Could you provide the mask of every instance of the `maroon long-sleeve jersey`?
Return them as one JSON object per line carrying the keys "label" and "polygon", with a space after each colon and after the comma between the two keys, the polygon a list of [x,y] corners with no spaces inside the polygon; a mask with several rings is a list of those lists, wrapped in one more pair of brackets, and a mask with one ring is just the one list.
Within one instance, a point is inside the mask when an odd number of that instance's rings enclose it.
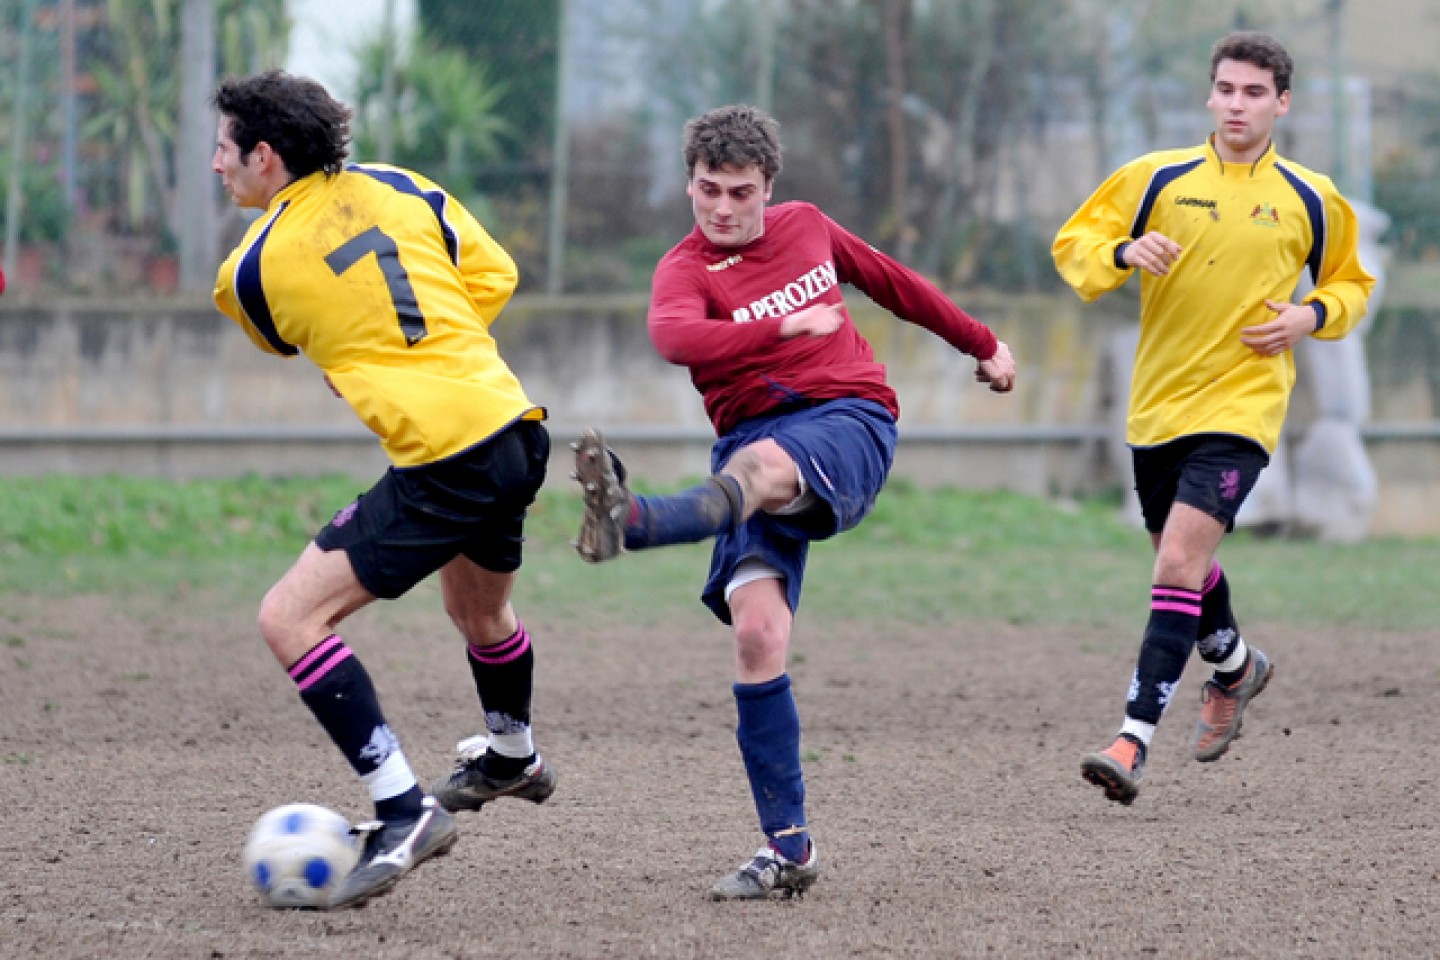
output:
{"label": "maroon long-sleeve jersey", "polygon": [[708,241],[698,227],[660,260],[654,275],[647,325],[653,344],[668,362],[687,367],[718,435],[726,434],[737,423],[798,399],[862,398],[882,403],[898,418],[898,400],[872,350],[847,313],[844,325],[831,336],[781,338],[779,331],[784,316],[820,302],[845,307],[839,285],[850,284],[900,318],[930,330],[958,350],[983,360],[994,356],[998,343],[990,329],[961,310],[927,279],[842,228],[810,203],[792,202],[766,208],[763,234],[741,247],[718,247]]}

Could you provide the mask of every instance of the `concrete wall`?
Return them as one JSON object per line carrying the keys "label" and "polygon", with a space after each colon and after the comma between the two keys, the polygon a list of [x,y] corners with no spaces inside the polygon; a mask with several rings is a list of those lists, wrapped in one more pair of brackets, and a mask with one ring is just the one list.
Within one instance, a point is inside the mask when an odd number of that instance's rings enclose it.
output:
{"label": "concrete wall", "polygon": [[[336,472],[371,478],[386,465],[377,444],[305,359],[283,360],[260,353],[205,300],[28,302],[0,300],[0,471],[11,474],[122,472],[173,477]],[[1114,387],[1107,386],[1106,345],[1136,314],[1124,293],[1084,309],[1074,297],[961,301],[1010,343],[1021,363],[1021,384],[1012,396],[996,396],[973,381],[973,363],[929,334],[852,297],[857,321],[888,368],[902,403],[902,438],[895,474],[924,487],[1010,489],[1035,494],[1081,495],[1129,483],[1128,475],[1113,449]],[[564,485],[569,469],[566,442],[590,424],[605,429],[636,474],[662,483],[707,473],[710,429],[686,373],[658,359],[645,335],[643,298],[518,299],[497,321],[494,333],[533,399],[547,406],[556,448],[550,483]],[[1374,532],[1440,533],[1433,479],[1440,467],[1440,443],[1431,431],[1381,431],[1367,440],[1382,485]]]}

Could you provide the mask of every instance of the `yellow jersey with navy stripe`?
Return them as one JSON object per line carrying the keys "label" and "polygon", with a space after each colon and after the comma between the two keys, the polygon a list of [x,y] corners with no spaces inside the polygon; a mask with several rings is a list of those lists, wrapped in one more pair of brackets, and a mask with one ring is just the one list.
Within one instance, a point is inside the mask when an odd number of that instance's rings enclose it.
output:
{"label": "yellow jersey with navy stripe", "polygon": [[354,163],[332,177],[319,172],[296,180],[278,192],[221,267],[213,297],[220,310],[237,322],[259,349],[282,356],[307,355],[375,435],[396,467],[416,466],[444,459],[484,441],[518,419],[544,419],[545,411],[529,400],[516,376],[500,356],[489,328],[514,291],[518,275],[512,259],[464,207],[423,176],[395,167]]}
{"label": "yellow jersey with navy stripe", "polygon": [[1241,330],[1275,319],[1265,300],[1289,301],[1306,269],[1315,283],[1304,302],[1317,305],[1322,322],[1314,337],[1335,340],[1352,331],[1364,316],[1374,279],[1359,263],[1356,215],[1328,178],[1278,156],[1273,145],[1254,164],[1223,163],[1209,142],[1193,148],[1152,153],[1125,165],[1100,186],[1060,230],[1051,249],[1060,275],[1088,302],[1124,284],[1133,271],[1116,260],[1120,246],[1155,230],[1175,241],[1183,252],[1164,277],[1141,271],[1141,329],[1130,394],[1126,442],[1142,448],[1201,433],[1229,434],[1251,439],[1273,453],[1278,441],[1295,378],[1293,351],[1266,358],[1241,343]]}

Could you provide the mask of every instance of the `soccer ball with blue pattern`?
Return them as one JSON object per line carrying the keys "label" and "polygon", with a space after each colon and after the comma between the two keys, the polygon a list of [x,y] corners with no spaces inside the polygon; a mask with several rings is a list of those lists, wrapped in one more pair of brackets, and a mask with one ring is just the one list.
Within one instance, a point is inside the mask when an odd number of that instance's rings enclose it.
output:
{"label": "soccer ball with blue pattern", "polygon": [[279,908],[327,908],[330,897],[357,862],[360,851],[347,820],[339,813],[318,805],[300,803],[285,805],[268,811],[255,823],[244,848],[244,863],[249,878],[271,906]]}

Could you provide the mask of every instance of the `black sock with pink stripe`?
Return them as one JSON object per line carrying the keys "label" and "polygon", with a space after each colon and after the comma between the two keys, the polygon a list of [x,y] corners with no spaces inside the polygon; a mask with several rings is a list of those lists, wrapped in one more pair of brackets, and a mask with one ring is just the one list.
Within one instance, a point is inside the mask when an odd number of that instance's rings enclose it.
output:
{"label": "black sock with pink stripe", "polygon": [[393,796],[382,784],[378,791],[371,786],[378,819],[401,820],[420,815],[423,794],[415,784],[400,752],[398,742],[385,720],[372,682],[362,664],[338,635],[331,635],[319,643],[289,668],[289,674],[298,687],[301,698],[358,774],[369,784],[380,776],[395,784]]}
{"label": "black sock with pink stripe", "polygon": [[1156,584],[1152,587],[1151,610],[1128,700],[1126,717],[1154,725],[1158,723],[1176,688],[1197,639],[1203,595],[1196,591]]}
{"label": "black sock with pink stripe", "polygon": [[486,647],[468,646],[467,658],[485,717],[486,727],[491,736],[491,746],[482,762],[486,775],[499,779],[510,779],[520,774],[534,759],[533,751],[527,756],[511,756],[515,749],[497,751],[496,746],[518,742],[528,742],[533,685],[534,655],[530,636],[523,623],[518,623],[515,633],[498,644]]}
{"label": "black sock with pink stripe", "polygon": [[[1202,610],[1198,635],[1198,651],[1202,659],[1212,665],[1222,664],[1232,656],[1241,640],[1237,623],[1231,607],[1229,584],[1218,561],[1212,564],[1212,569],[1202,589]],[[1242,664],[1236,679],[1243,675],[1246,664]]]}

